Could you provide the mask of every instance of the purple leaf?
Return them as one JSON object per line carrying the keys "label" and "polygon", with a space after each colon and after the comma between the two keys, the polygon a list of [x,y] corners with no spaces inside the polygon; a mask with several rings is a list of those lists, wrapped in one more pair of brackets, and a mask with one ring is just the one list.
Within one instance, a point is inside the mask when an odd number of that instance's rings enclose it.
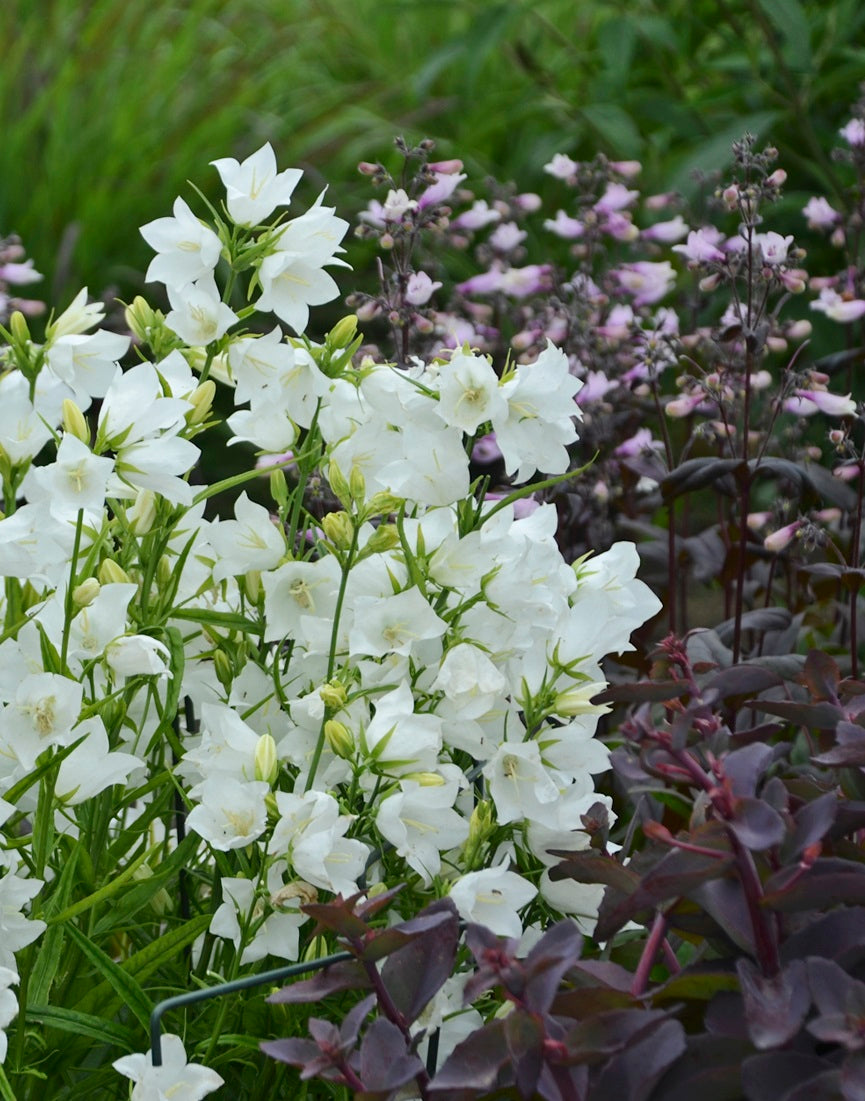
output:
{"label": "purple leaf", "polygon": [[[714,690],[722,700],[735,696],[753,695],[782,684],[782,679],[773,671],[764,667],[743,663],[721,671],[709,679],[705,686],[705,690]],[[749,629],[765,630],[771,627],[775,628],[786,626],[786,622],[778,622],[778,616],[768,618],[764,616],[760,622],[751,625]],[[790,614],[784,609],[766,609],[773,612],[785,611],[787,622]]]}
{"label": "purple leaf", "polygon": [[599,1013],[583,1020],[566,1032],[563,1041],[566,1051],[562,1061],[571,1064],[598,1064],[626,1047],[643,1032],[656,1029],[670,1015],[667,1011],[629,1008]]}
{"label": "purple leaf", "polygon": [[681,1024],[673,1020],[666,1020],[646,1036],[620,1053],[613,1056],[601,1072],[591,1095],[592,1099],[620,1099],[630,1101],[648,1101],[655,1085],[664,1073],[686,1050],[685,1034]]}
{"label": "purple leaf", "polygon": [[362,965],[354,960],[345,960],[333,964],[315,974],[313,978],[296,982],[268,996],[267,1001],[271,1003],[302,1003],[317,1002],[329,994],[349,989],[369,989],[370,980]]}
{"label": "purple leaf", "polygon": [[774,751],[771,746],[761,743],[753,743],[728,753],[723,760],[724,774],[730,782],[734,796],[754,796],[758,783],[774,755]]}
{"label": "purple leaf", "polygon": [[857,724],[846,721],[840,721],[835,731],[837,745],[831,749],[813,758],[816,763],[832,766],[865,766],[865,729]]}
{"label": "purple leaf", "polygon": [[793,961],[776,976],[765,977],[750,960],[741,957],[736,964],[743,998],[745,1017],[749,1035],[755,1047],[760,1051],[782,1046],[798,1033],[810,1007],[811,1000],[804,962],[800,960]]}
{"label": "purple leaf", "polygon": [[530,1099],[535,1091],[543,1061],[543,1049],[544,1031],[540,1022],[528,1013],[517,1008],[506,1016],[504,1022],[504,1031],[510,1062],[513,1069],[517,1088],[524,1099]]}
{"label": "purple leaf", "polygon": [[392,1091],[398,1089],[423,1072],[424,1068],[418,1056],[407,1051],[405,1038],[397,1026],[385,1018],[377,1018],[371,1023],[364,1036],[360,1051],[360,1076],[366,1091]]}
{"label": "purple leaf", "polygon": [[582,938],[572,921],[564,920],[550,927],[525,958],[524,967],[527,976],[524,995],[528,1010],[537,1013],[547,1013],[565,974],[579,959],[582,946]]}
{"label": "purple leaf", "polygon": [[746,797],[735,799],[734,808],[734,817],[726,823],[743,846],[752,851],[763,851],[780,843],[784,838],[786,831],[784,821],[778,812],[761,799]]}
{"label": "purple leaf", "polygon": [[829,905],[835,904],[858,905],[865,904],[865,866],[858,863],[837,858],[822,858],[792,883],[786,884],[789,877],[796,874],[797,869],[786,868],[770,877],[765,886],[763,905],[782,911],[812,910],[823,910]]}
{"label": "purple leaf", "polygon": [[459,939],[459,918],[450,899],[444,899],[428,908],[437,907],[436,913],[428,914],[424,932],[418,932],[417,919],[398,928],[405,932],[406,926],[412,926],[410,941],[389,956],[382,968],[382,978],[397,1008],[409,1023],[414,1022],[452,973]]}
{"label": "purple leaf", "polygon": [[[431,1096],[444,1094],[446,1101],[454,1101],[462,1095],[460,1091],[470,1091],[492,1090],[497,1083],[500,1071],[509,1059],[504,1030],[504,1021],[498,1019],[473,1033],[456,1047],[437,1073],[428,1090]],[[475,1096],[474,1093],[467,1092],[466,1096]]]}
{"label": "purple leaf", "polygon": [[865,1053],[860,1051],[847,1057],[844,1061],[841,1068],[841,1090],[845,1101],[865,1101]]}
{"label": "purple leaf", "polygon": [[834,660],[826,654],[817,650],[811,650],[807,655],[802,677],[810,692],[815,702],[827,701],[834,704],[839,702],[837,690],[841,680],[840,671]]}
{"label": "purple leaf", "polygon": [[741,1059],[751,1049],[740,1041],[723,1037],[700,1035],[689,1039],[687,1050],[662,1078],[652,1095],[652,1101],[742,1101],[740,1064]]}
{"label": "purple leaf", "polygon": [[612,686],[592,698],[594,702],[600,704],[605,703],[662,702],[687,696],[691,690],[685,681],[646,681]]}
{"label": "purple leaf", "polygon": [[794,830],[785,840],[781,850],[781,859],[786,863],[798,859],[805,849],[824,838],[834,823],[838,808],[838,798],[834,792],[829,792],[803,805],[794,815]]}
{"label": "purple leaf", "polygon": [[832,960],[817,957],[807,960],[809,984],[814,1001],[820,1013],[824,1015],[845,1015],[865,1021],[865,984],[853,978]]}
{"label": "purple leaf", "polygon": [[301,1038],[288,1038],[274,1041],[262,1041],[259,1046],[266,1054],[279,1061],[292,1065],[302,1067],[320,1056],[320,1050],[317,1044],[310,1040]]}
{"label": "purple leaf", "polygon": [[583,883],[602,883],[615,888],[626,895],[639,886],[640,878],[638,874],[612,857],[602,855],[589,851],[571,853],[561,850],[549,850],[552,855],[566,858],[561,863],[550,870],[550,878],[555,881],[570,878]]}
{"label": "purple leaf", "polygon": [[412,940],[429,935],[438,929],[453,927],[457,929],[459,918],[455,907],[449,897],[435,901],[414,918],[389,928],[373,932],[364,946],[359,958],[366,962],[376,961],[400,949]]}
{"label": "purple leaf", "polygon": [[729,939],[742,950],[755,955],[756,949],[753,940],[753,930],[740,880],[732,878],[723,878],[707,882],[691,892],[690,898],[710,916]]}
{"label": "purple leaf", "polygon": [[831,1069],[831,1065],[814,1055],[787,1050],[749,1057],[742,1065],[742,1085],[747,1101],[783,1101],[790,1090]]}
{"label": "purple leaf", "polygon": [[865,938],[865,910],[861,907],[851,907],[832,911],[818,918],[788,938],[783,944],[781,950],[782,960],[804,959],[813,955],[839,961],[848,953],[858,953]]}
{"label": "purple leaf", "polygon": [[832,730],[844,716],[841,708],[827,702],[811,704],[788,701],[771,701],[756,699],[751,704],[756,710],[781,717],[792,723],[819,730]]}

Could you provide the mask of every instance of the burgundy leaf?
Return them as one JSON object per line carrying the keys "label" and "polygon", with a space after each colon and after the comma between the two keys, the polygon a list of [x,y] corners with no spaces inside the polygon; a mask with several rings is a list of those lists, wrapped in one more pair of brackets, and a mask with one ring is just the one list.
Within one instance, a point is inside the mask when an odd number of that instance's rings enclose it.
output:
{"label": "burgundy leaf", "polygon": [[783,1096],[782,1101],[839,1101],[841,1074],[839,1070],[829,1070],[824,1073],[813,1077],[793,1088]]}
{"label": "burgundy leaf", "polygon": [[758,1050],[780,1047],[798,1033],[810,1007],[811,999],[804,962],[800,960],[794,961],[776,975],[766,978],[749,959],[741,958],[736,963],[744,1004],[745,1018],[751,1040]]}
{"label": "burgundy leaf", "polygon": [[817,730],[833,729],[844,716],[842,709],[830,703],[820,703],[812,704],[789,701],[770,701],[757,699],[751,702],[755,709],[765,713],[776,715],[793,723]]}
{"label": "burgundy leaf", "polygon": [[794,815],[794,831],[785,840],[781,850],[781,857],[784,862],[791,862],[799,857],[805,849],[824,838],[834,823],[838,808],[838,799],[834,792],[828,792],[816,799],[804,804]]}
{"label": "burgundy leaf", "polygon": [[687,1050],[662,1078],[652,1095],[652,1101],[742,1101],[740,1063],[743,1056],[750,1050],[746,1043],[724,1037],[701,1035],[689,1039]]}
{"label": "burgundy leaf", "polygon": [[865,903],[865,866],[855,862],[833,858],[822,858],[792,883],[786,882],[796,869],[784,869],[771,877],[766,883],[763,904],[779,911],[822,910],[833,904],[860,905]]}
{"label": "burgundy leaf", "polygon": [[377,930],[371,934],[359,957],[365,962],[372,962],[381,959],[402,948],[413,940],[432,934],[437,930],[458,927],[459,918],[453,902],[448,898],[435,901],[414,918],[383,930]]}
{"label": "burgundy leaf", "polygon": [[727,877],[703,883],[690,893],[690,898],[709,915],[728,938],[743,951],[754,954],[756,950],[753,940],[753,929],[741,883],[737,878]]}
{"label": "burgundy leaf", "polygon": [[724,776],[730,781],[734,796],[754,796],[758,783],[774,755],[772,746],[761,743],[754,743],[730,752],[723,759]]}
{"label": "burgundy leaf", "polygon": [[844,1061],[841,1068],[841,1090],[845,1101],[865,1101],[865,1053],[860,1051],[847,1057]]}
{"label": "burgundy leaf", "polygon": [[831,749],[812,759],[817,763],[833,766],[865,766],[865,729],[856,723],[841,720],[835,730],[837,745]]}
{"label": "burgundy leaf", "polygon": [[259,1046],[266,1054],[279,1061],[292,1065],[302,1067],[320,1056],[320,1050],[317,1044],[310,1040],[301,1038],[289,1038],[273,1041],[262,1041]]}
{"label": "burgundy leaf", "polygon": [[382,966],[382,978],[396,1007],[408,1023],[413,1023],[453,972],[459,936],[459,919],[451,900],[441,900],[442,906],[433,916],[439,920],[429,924],[423,934],[417,932],[417,927],[413,925],[412,940],[390,956]]}
{"label": "burgundy leaf", "polygon": [[780,677],[771,670],[764,667],[743,663],[721,671],[709,679],[705,686],[706,690],[714,690],[721,699],[737,696],[750,696],[783,683]]}
{"label": "burgundy leaf", "polygon": [[[458,1044],[437,1073],[428,1090],[431,1096],[444,1094],[446,1101],[452,1101],[461,1096],[461,1091],[492,1090],[498,1080],[500,1070],[508,1062],[508,1052],[504,1029],[504,1021],[497,1019],[471,1034],[467,1039]],[[476,1096],[473,1092],[467,1096]]]}
{"label": "burgundy leaf", "polygon": [[524,1099],[528,1099],[533,1096],[542,1067],[544,1031],[540,1022],[530,1014],[517,1008],[506,1016],[504,1022],[504,1032],[510,1061],[516,1082],[517,1088]]}
{"label": "burgundy leaf", "polygon": [[788,938],[781,947],[782,960],[804,959],[813,956],[839,960],[849,953],[858,953],[865,939],[865,910],[861,907],[846,907],[821,916]]}
{"label": "burgundy leaf", "polygon": [[313,978],[296,982],[268,996],[267,1001],[273,1003],[302,1003],[317,1002],[329,994],[348,989],[366,989],[370,987],[370,979],[362,965],[357,960],[345,960],[331,965],[316,973]]}
{"label": "burgundy leaf", "polygon": [[626,894],[636,889],[640,881],[639,875],[612,857],[601,855],[591,851],[581,851],[573,854],[563,850],[551,849],[550,854],[565,858],[560,864],[550,869],[550,878],[555,881],[570,878],[583,883],[602,883],[613,887]]}
{"label": "burgundy leaf", "polygon": [[[721,459],[710,457],[700,457],[682,462],[661,480],[660,485],[664,501],[668,502],[681,495],[714,483],[716,487],[732,494],[735,490],[735,484],[728,479],[729,474],[745,472],[745,463],[737,459]],[[720,486],[716,486],[720,479],[726,479]]]}
{"label": "burgundy leaf", "polygon": [[827,701],[833,704],[838,704],[838,688],[841,678],[840,671],[836,663],[829,655],[817,650],[811,650],[807,655],[804,669],[802,675],[802,679],[809,689],[813,699],[817,702]]}
{"label": "burgundy leaf", "polygon": [[686,1050],[685,1034],[681,1024],[673,1020],[666,1020],[637,1042],[611,1058],[600,1074],[590,1096],[593,1099],[620,1099],[630,1101],[648,1101],[655,1085],[662,1075]]}
{"label": "burgundy leaf", "polygon": [[783,1101],[791,1089],[831,1069],[831,1064],[813,1054],[787,1050],[752,1056],[745,1060],[742,1066],[742,1085],[747,1101]]}
{"label": "burgundy leaf", "polygon": [[371,1023],[364,1036],[360,1051],[360,1076],[366,1091],[393,1091],[406,1084],[425,1069],[418,1056],[407,1051],[405,1038],[399,1028],[387,1019],[379,1017]]}
{"label": "burgundy leaf", "polygon": [[525,960],[524,966],[527,977],[525,985],[524,997],[529,1010],[536,1013],[547,1013],[564,976],[579,958],[582,946],[582,938],[572,920],[563,920],[550,927],[532,949]]}
{"label": "burgundy leaf", "polygon": [[644,1031],[656,1028],[669,1017],[668,1012],[661,1010],[645,1010],[638,1007],[599,1013],[581,1021],[566,1033],[563,1039],[566,1052],[562,1059],[569,1064],[598,1064],[626,1047]]}
{"label": "burgundy leaf", "polygon": [[[825,958],[812,958],[807,961],[809,984],[814,1001],[820,1013],[824,1015],[847,1015],[865,1022],[865,984],[855,979],[833,961]],[[865,1034],[861,1040],[865,1044]]]}
{"label": "burgundy leaf", "polygon": [[780,843],[784,838],[786,831],[784,821],[778,812],[761,799],[745,797],[734,800],[734,817],[726,823],[743,846],[752,851],[763,851]]}
{"label": "burgundy leaf", "polygon": [[592,698],[594,702],[600,704],[606,703],[659,702],[685,697],[691,692],[687,682],[679,681],[665,680],[663,681],[645,681],[611,686]]}
{"label": "burgundy leaf", "polygon": [[[707,881],[724,875],[733,858],[719,850],[719,857],[714,857],[681,849],[673,849],[664,855],[642,880],[636,890],[621,903],[608,913],[600,912],[596,930],[596,938],[605,941],[642,910],[654,908],[659,902],[689,894],[694,888]],[[694,831],[693,837],[700,837],[700,831]]]}

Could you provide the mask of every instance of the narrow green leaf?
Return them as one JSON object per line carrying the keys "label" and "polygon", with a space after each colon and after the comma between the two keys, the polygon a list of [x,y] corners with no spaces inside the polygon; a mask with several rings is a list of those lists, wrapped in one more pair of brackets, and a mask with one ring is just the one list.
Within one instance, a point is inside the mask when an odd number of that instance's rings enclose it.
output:
{"label": "narrow green leaf", "polygon": [[154,897],[179,871],[190,863],[193,854],[200,843],[199,836],[191,832],[158,867],[152,875],[130,887],[109,911],[96,925],[93,931],[93,936],[99,939],[116,930],[122,929],[138,911],[149,903]]}
{"label": "narrow green leaf", "polygon": [[809,69],[811,65],[810,28],[804,9],[799,0],[757,0],[758,6],[784,40],[783,53],[787,63],[793,70],[802,71]]}
{"label": "narrow green leaf", "polygon": [[[40,948],[29,980],[28,999],[38,1004],[46,1003],[53,983],[59,969],[62,957],[65,935],[63,925],[49,925],[40,943]],[[45,905],[44,914],[48,917],[53,916],[67,905],[77,878],[77,870],[80,848],[76,846],[63,864],[63,868],[55,889]]]}
{"label": "narrow green leaf", "polygon": [[50,1005],[35,1004],[28,1007],[25,1020],[89,1038],[113,1046],[120,1046],[129,1051],[135,1051],[139,1042],[138,1033],[102,1017]]}
{"label": "narrow green leaf", "polygon": [[171,611],[170,615],[172,619],[191,621],[196,623],[238,630],[247,633],[257,633],[260,628],[260,624],[237,613],[222,612],[205,609],[180,607]]}
{"label": "narrow green leaf", "polygon": [[98,904],[109,899],[119,892],[126,882],[133,877],[137,868],[141,866],[153,852],[152,849],[145,852],[96,891],[67,907],[59,913],[47,918],[49,926],[65,922]]}
{"label": "narrow green leaf", "polygon": [[[149,1021],[153,1006],[137,981],[129,972],[116,963],[73,924],[68,924],[67,931],[70,938],[118,997],[123,1005],[127,1007],[145,1030],[149,1030]],[[102,1004],[100,999],[96,1004]]]}

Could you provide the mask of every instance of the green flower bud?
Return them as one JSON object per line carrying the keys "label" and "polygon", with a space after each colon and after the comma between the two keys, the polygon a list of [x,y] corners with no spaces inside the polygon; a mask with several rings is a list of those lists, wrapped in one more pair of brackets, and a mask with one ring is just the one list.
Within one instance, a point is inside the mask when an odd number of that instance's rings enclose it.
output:
{"label": "green flower bud", "polygon": [[369,539],[365,545],[364,550],[368,553],[380,553],[391,549],[399,545],[400,539],[398,531],[395,525],[391,524],[381,524]]}
{"label": "green flower bud", "polygon": [[139,491],[133,504],[127,512],[127,519],[133,534],[140,537],[146,534],[152,529],[156,516],[156,495],[152,490],[144,489]]}
{"label": "green flower bud", "polygon": [[267,733],[259,737],[254,757],[254,773],[256,781],[264,781],[271,785],[276,781],[279,770],[276,742],[271,734]]}
{"label": "green flower bud", "polygon": [[339,549],[347,549],[351,544],[353,536],[353,528],[350,517],[343,511],[324,514],[320,522],[321,526],[327,538]]}
{"label": "green flower bud", "polygon": [[62,424],[65,432],[75,437],[89,446],[91,438],[90,428],[79,406],[67,397],[62,404]]}
{"label": "green flower bud", "polygon": [[254,604],[258,603],[262,591],[261,578],[261,572],[257,570],[248,570],[243,577],[243,588],[248,599]]}
{"label": "green flower bud", "polygon": [[26,345],[31,339],[28,325],[24,314],[20,311],[16,310],[11,315],[9,319],[9,325],[11,333],[15,341],[22,345]]}
{"label": "green flower bud", "polygon": [[73,602],[79,609],[90,605],[99,593],[102,587],[96,578],[91,577],[86,579],[73,590],[72,594]]}
{"label": "green flower bud", "polygon": [[163,555],[160,559],[157,565],[156,578],[159,589],[163,589],[168,588],[173,574],[173,566],[171,561],[167,555]]}
{"label": "green flower bud", "polygon": [[219,682],[227,692],[230,690],[234,677],[234,671],[231,661],[225,651],[218,649],[214,654],[214,670]]}
{"label": "green flower bud", "polygon": [[329,747],[334,754],[344,759],[350,759],[354,754],[354,742],[347,726],[338,720],[330,719],[325,722],[324,727],[325,738]]}
{"label": "green flower bud", "polygon": [[353,465],[350,473],[349,484],[352,500],[358,504],[362,504],[365,499],[366,492],[365,479],[361,470],[357,465]]}
{"label": "green flower bud", "polygon": [[418,772],[412,772],[405,774],[404,779],[412,780],[418,783],[422,787],[430,787],[443,786],[445,783],[445,778],[438,773],[429,771],[420,771]]}
{"label": "green flower bud", "polygon": [[195,389],[188,399],[193,407],[187,416],[187,425],[194,426],[203,423],[210,414],[216,391],[215,381],[208,379]]}
{"label": "green flower bud", "polygon": [[125,309],[125,319],[128,327],[141,342],[150,343],[153,329],[160,325],[164,319],[160,312],[154,310],[142,296],[136,296],[131,305]]}
{"label": "green flower bud", "polygon": [[333,492],[344,508],[350,508],[351,504],[351,493],[349,483],[336,463],[331,460],[328,466],[327,475],[327,479]]}
{"label": "green flower bud", "polygon": [[112,558],[105,558],[100,565],[97,571],[98,580],[103,584],[116,583],[128,584],[131,580],[130,576]]}
{"label": "green flower bud", "polygon": [[346,347],[354,340],[357,330],[357,317],[353,314],[343,316],[331,330],[326,339],[328,346],[334,349]]}
{"label": "green flower bud", "polygon": [[288,498],[288,490],[286,477],[283,470],[272,470],[269,477],[270,492],[273,499],[279,507],[283,509],[287,506]]}
{"label": "green flower bud", "polygon": [[328,708],[335,711],[343,707],[347,701],[347,691],[344,685],[338,681],[332,681],[324,684],[319,690],[319,696]]}

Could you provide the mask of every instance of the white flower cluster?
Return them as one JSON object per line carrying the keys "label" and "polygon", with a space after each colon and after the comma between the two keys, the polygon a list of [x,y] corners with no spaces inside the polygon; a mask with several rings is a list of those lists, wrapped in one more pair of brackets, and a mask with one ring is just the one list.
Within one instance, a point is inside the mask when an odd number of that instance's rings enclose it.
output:
{"label": "white flower cluster", "polygon": [[[93,825],[88,800],[110,808],[110,836],[121,839],[142,815],[164,861],[177,843],[168,801],[160,812],[158,777],[170,771],[189,808],[186,825],[200,839],[195,860],[209,884],[218,854],[219,892],[202,896],[221,953],[238,953],[241,964],[300,954],[304,901],[408,879],[414,901],[448,892],[463,916],[509,936],[521,933],[523,909],[540,893],[546,907],[592,926],[598,889],[549,880],[550,850],[588,845],[580,818],[597,799],[593,778],[608,767],[607,748],[594,737],[604,654],[628,649],[630,633],[661,606],[636,576],[637,551],[626,543],[571,567],[558,550],[553,505],[518,519],[512,499],[495,502],[472,485],[468,459],[473,438],[492,431],[516,481],[567,472],[578,412],[566,357],[550,343],[537,360],[497,374],[488,359],[464,347],[442,362],[415,362],[406,370],[355,358],[354,320],[341,322],[321,346],[273,327],[262,336],[248,327],[254,306],[303,334],[310,307],[333,298],[337,287],[323,268],[336,263],[346,224],[320,203],[290,221],[273,210],[288,205],[300,173],[278,171],[269,145],[246,161],[215,161],[226,190],[224,216],[205,226],[183,201],[141,231],[157,254],[146,274],[165,284],[172,309],[165,317],[138,300],[128,312],[131,327],[157,354],[122,372],[127,339],[91,329],[103,316],[81,296],[50,326],[44,347],[20,338],[0,383],[0,454],[7,508],[0,525],[0,570],[6,579],[0,659],[0,793],[21,793],[4,811],[20,834],[39,811],[71,843]],[[205,519],[204,504],[215,490],[189,483],[200,452],[192,440],[211,418],[215,377],[231,387],[236,408],[226,421],[231,436],[272,454],[274,512],[240,492],[231,519]],[[171,1040],[166,1068],[132,1055],[115,1064],[137,1083],[133,1096],[199,1097],[219,1084]],[[21,909],[43,883],[9,871],[0,881],[4,998],[15,979],[14,952],[38,936],[45,923],[24,919]],[[50,771],[53,783],[31,786],[25,779],[37,768]],[[83,415],[97,397],[101,403],[94,435]],[[222,262],[232,274],[221,294],[216,272]],[[134,858],[116,841],[120,873]],[[184,697],[197,723],[176,718]]]}

